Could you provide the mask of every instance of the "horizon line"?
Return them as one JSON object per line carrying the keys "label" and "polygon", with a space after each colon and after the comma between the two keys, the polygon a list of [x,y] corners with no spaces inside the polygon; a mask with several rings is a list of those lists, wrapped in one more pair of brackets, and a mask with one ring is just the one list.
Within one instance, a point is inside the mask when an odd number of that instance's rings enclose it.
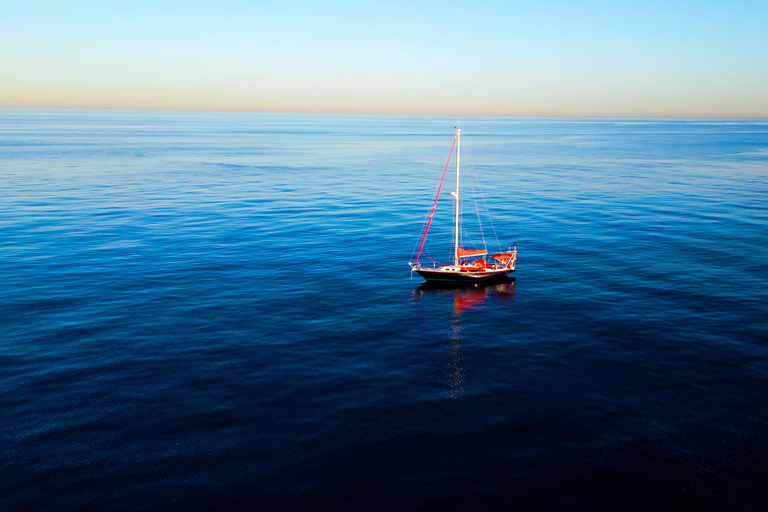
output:
{"label": "horizon line", "polygon": [[0,105],[0,109],[35,110],[75,110],[98,111],[172,112],[241,113],[315,115],[385,116],[392,117],[468,117],[491,118],[581,118],[624,119],[628,118],[647,119],[768,119],[768,113],[761,115],[731,114],[649,114],[627,113],[457,113],[396,112],[376,110],[364,111],[351,111],[336,109],[297,109],[293,110],[281,109],[235,108],[197,107],[193,108],[173,107],[131,107],[109,106],[76,106]]}

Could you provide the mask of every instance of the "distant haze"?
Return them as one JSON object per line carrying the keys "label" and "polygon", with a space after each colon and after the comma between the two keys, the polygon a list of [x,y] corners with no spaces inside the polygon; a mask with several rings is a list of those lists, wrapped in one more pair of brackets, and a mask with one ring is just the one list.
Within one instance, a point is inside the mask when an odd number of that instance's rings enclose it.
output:
{"label": "distant haze", "polygon": [[6,0],[0,14],[0,106],[171,109],[261,110],[266,111],[473,115],[681,116],[768,116],[768,1],[628,1],[346,2],[144,1],[124,2],[117,6],[107,2]]}

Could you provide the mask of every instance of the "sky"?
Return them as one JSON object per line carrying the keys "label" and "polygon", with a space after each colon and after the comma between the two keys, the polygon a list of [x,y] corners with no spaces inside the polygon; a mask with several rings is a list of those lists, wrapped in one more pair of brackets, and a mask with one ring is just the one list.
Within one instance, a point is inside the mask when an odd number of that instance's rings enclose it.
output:
{"label": "sky", "polygon": [[0,10],[0,107],[63,107],[453,115],[534,116],[768,117],[768,0],[564,1],[327,1],[107,1],[3,0]]}

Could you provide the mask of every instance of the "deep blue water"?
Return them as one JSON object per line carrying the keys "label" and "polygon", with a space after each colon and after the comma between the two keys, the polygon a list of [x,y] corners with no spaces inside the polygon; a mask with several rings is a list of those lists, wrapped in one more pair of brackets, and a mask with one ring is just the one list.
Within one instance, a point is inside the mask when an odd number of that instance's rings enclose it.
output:
{"label": "deep blue water", "polygon": [[[760,510],[768,503],[768,120],[462,119],[467,165],[477,173],[502,249],[515,240],[520,247],[515,280],[479,289],[425,289],[407,267],[445,163],[456,118],[13,110],[0,112],[0,510],[629,510]],[[450,227],[436,220],[426,250],[435,259],[445,258]]]}

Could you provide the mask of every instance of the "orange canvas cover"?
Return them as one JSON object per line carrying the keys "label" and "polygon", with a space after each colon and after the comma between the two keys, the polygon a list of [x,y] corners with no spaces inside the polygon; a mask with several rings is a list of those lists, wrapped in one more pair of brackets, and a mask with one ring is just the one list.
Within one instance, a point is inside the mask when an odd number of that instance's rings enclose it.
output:
{"label": "orange canvas cover", "polygon": [[465,257],[482,256],[487,254],[487,250],[467,250],[457,247],[457,256],[460,258]]}
{"label": "orange canvas cover", "polygon": [[502,261],[506,261],[513,257],[512,256],[511,254],[501,253],[503,254],[496,254],[490,256],[493,258]]}

